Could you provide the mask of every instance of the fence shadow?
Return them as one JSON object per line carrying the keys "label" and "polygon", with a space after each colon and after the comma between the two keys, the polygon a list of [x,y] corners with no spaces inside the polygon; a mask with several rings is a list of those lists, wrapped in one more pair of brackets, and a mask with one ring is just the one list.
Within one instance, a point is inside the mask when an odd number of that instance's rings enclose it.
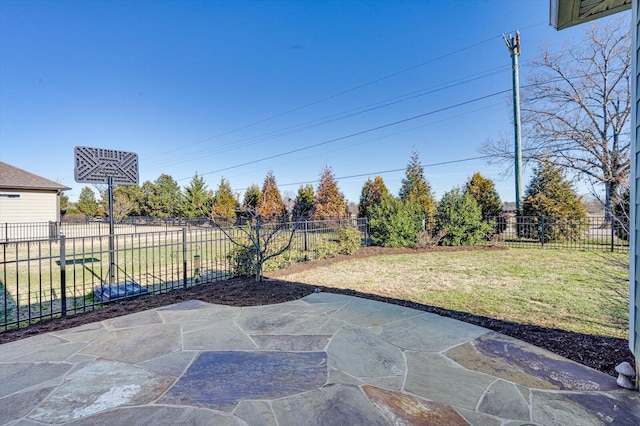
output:
{"label": "fence shadow", "polygon": [[[75,265],[77,264],[84,265],[87,263],[100,262],[101,260],[94,257],[89,257],[85,258],[79,258],[69,259],[65,261],[65,265]],[[56,260],[55,262],[59,267],[61,263],[60,260]]]}
{"label": "fence shadow", "polygon": [[4,283],[0,279],[0,320],[2,325],[0,325],[0,329],[7,329],[7,323],[15,321],[15,315],[17,307],[16,302],[6,288]]}

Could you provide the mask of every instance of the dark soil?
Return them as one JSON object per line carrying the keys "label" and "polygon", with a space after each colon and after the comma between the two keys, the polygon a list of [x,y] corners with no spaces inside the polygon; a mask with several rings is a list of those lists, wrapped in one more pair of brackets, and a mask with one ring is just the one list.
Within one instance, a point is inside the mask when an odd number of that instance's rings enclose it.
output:
{"label": "dark soil", "polygon": [[[297,264],[272,274],[261,283],[256,283],[254,278],[236,278],[229,280],[203,284],[185,289],[180,289],[157,295],[147,296],[112,304],[101,309],[75,315],[43,321],[22,329],[0,332],[0,344],[39,334],[68,328],[184,301],[196,299],[211,303],[235,306],[253,306],[280,303],[299,299],[312,293],[317,288],[306,284],[284,281],[277,278],[290,273],[355,258],[361,258],[383,254],[412,253],[419,251],[438,250],[497,250],[502,249],[497,247],[458,248],[402,249],[391,249],[375,247],[369,247],[361,250],[350,256],[340,256],[328,259]],[[403,306],[452,318],[484,327],[522,340],[615,377],[614,367],[625,360],[634,365],[634,358],[629,349],[627,340],[615,338],[582,334],[568,331],[506,321],[454,311],[418,303],[348,290],[320,286],[320,291],[349,295]]]}

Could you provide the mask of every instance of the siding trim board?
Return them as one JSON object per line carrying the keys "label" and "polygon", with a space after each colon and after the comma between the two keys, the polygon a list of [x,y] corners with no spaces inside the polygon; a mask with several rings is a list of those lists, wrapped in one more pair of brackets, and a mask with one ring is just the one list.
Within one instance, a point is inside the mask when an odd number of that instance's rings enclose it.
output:
{"label": "siding trim board", "polygon": [[640,121],[638,115],[639,111],[640,95],[638,81],[640,77],[638,63],[640,56],[640,44],[638,38],[640,34],[640,18],[638,13],[640,6],[640,0],[634,0],[632,6],[632,56],[632,65],[631,92],[635,99],[631,107],[636,109],[631,113],[631,128],[635,130],[631,139],[630,189],[631,193],[630,214],[632,219],[629,224],[634,227],[630,233],[630,270],[629,295],[630,299],[629,306],[629,347],[636,357],[636,368],[640,362],[640,281],[638,265],[640,261],[638,248],[639,236],[638,217],[637,213],[640,202],[638,195],[638,183],[639,178],[638,167],[639,146],[638,142],[640,134]]}

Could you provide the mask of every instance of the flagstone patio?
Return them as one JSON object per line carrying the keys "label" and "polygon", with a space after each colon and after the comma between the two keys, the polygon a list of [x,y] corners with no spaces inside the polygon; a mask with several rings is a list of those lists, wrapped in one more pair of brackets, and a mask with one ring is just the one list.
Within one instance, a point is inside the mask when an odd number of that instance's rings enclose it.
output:
{"label": "flagstone patio", "polygon": [[411,309],[337,294],[318,293],[284,304],[241,308],[190,301],[57,332],[51,332],[0,346],[0,424],[24,425],[49,424],[98,425],[169,424],[329,425],[456,424],[490,425],[511,424],[563,425],[640,424],[640,393],[619,389],[613,378],[526,343],[470,324]]}

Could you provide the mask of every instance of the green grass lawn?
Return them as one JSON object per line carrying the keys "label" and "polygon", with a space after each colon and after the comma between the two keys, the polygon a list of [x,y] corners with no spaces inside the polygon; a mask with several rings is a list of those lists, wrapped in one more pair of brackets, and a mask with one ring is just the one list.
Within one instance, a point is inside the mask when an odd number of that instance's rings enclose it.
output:
{"label": "green grass lawn", "polygon": [[282,277],[283,279],[316,285],[350,289],[501,319],[584,333],[624,338],[628,338],[628,254],[559,250],[542,250],[537,248],[482,251],[435,252],[379,256],[342,262]]}

